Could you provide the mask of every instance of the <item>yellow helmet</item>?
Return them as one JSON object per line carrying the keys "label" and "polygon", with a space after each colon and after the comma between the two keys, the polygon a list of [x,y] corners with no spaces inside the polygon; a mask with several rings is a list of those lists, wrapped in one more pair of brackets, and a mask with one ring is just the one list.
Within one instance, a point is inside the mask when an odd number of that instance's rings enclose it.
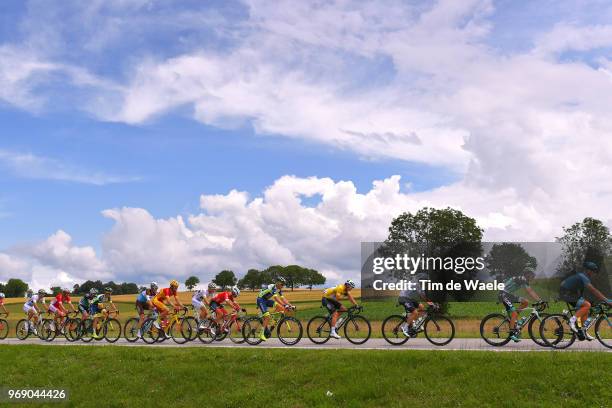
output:
{"label": "yellow helmet", "polygon": [[177,280],[174,280],[170,281],[170,287],[173,288],[178,288],[179,286],[179,282]]}

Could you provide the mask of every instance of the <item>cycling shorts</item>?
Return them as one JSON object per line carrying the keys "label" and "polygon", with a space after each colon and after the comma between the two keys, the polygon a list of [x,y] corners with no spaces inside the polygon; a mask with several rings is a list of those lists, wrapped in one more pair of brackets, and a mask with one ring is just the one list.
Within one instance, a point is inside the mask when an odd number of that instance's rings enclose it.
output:
{"label": "cycling shorts", "polygon": [[326,297],[322,298],[322,305],[330,312],[328,313],[333,313],[342,308],[342,307],[341,303],[334,299]]}
{"label": "cycling shorts", "polygon": [[407,313],[411,313],[419,307],[419,302],[408,298],[407,298],[402,297],[398,298],[398,303],[403,306],[406,312]]}
{"label": "cycling shorts", "polygon": [[154,298],[152,302],[154,307],[156,308],[158,312],[168,312],[168,307],[161,301],[155,298]]}
{"label": "cycling shorts", "polygon": [[504,291],[500,291],[498,297],[499,301],[504,304],[507,313],[511,313],[515,311],[516,311],[516,309],[514,305],[514,303],[520,303],[523,299],[511,293]]}
{"label": "cycling shorts", "polygon": [[275,307],[274,306],[276,302],[272,299],[257,298],[257,306],[261,312],[262,316],[268,312],[268,308],[273,307]]}

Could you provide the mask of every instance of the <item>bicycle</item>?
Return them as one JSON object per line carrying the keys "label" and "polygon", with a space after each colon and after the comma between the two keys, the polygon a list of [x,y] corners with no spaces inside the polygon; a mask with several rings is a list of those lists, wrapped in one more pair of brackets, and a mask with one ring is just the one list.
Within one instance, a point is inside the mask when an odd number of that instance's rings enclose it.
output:
{"label": "bicycle", "polygon": [[[225,314],[221,326],[218,325],[215,321],[211,319],[210,328],[214,329],[215,334],[214,341],[222,341],[228,337],[234,344],[240,344],[245,342],[243,335],[243,325],[245,320],[246,310],[243,308],[239,310],[233,310],[230,314]],[[204,341],[200,337],[200,341]]]}
{"label": "bicycle", "polygon": [[[40,332],[42,340],[50,342],[54,340],[57,336],[59,334],[63,335],[68,341],[72,342],[78,340],[78,338],[74,338],[71,334],[75,328],[79,326],[80,319],[69,317],[72,315],[77,316],[79,312],[77,310],[72,312],[67,312],[58,325],[54,318],[47,318],[42,320],[42,324]],[[47,311],[47,315],[51,315],[51,311]]]}
{"label": "bicycle", "polygon": [[[93,340],[100,341],[103,339],[110,343],[115,343],[121,336],[121,325],[118,319],[110,316],[112,315],[117,316],[120,311],[111,311],[105,314],[99,313],[94,316],[90,316],[85,320],[78,319],[80,323],[75,334],[77,338],[87,343]],[[94,337],[94,331],[93,322],[94,318],[98,318],[98,327],[96,331],[98,335]]]}
{"label": "bicycle", "polygon": [[[338,330],[344,328],[344,336],[350,342],[357,345],[364,344],[370,338],[371,332],[371,325],[367,318],[360,315],[361,311],[363,310],[362,306],[353,306],[343,312],[339,318],[336,325]],[[310,340],[316,344],[325,344],[331,337],[331,328],[332,312],[325,316],[316,316],[310,319],[307,325],[307,334]]]}
{"label": "bicycle", "polygon": [[455,329],[453,321],[449,318],[438,313],[439,307],[437,306],[430,306],[425,310],[423,315],[417,318],[408,329],[410,337],[406,337],[403,333],[402,326],[406,324],[406,312],[402,315],[391,315],[384,320],[382,326],[382,333],[385,340],[392,345],[401,345],[407,342],[411,338],[417,337],[419,332],[424,332],[426,339],[435,346],[442,346],[446,345],[452,341],[455,335]]}
{"label": "bicycle", "polygon": [[[297,307],[293,306],[290,308],[272,312],[270,314],[269,326],[266,333],[266,337],[270,337],[276,327],[277,338],[284,344],[291,346],[297,344],[301,339],[303,335],[303,328],[301,322],[293,316],[287,316],[286,313],[295,311]],[[249,318],[244,322],[242,330],[243,337],[248,344],[253,345],[258,345],[263,341],[260,337],[261,330],[263,330],[263,317],[255,316]]]}
{"label": "bicycle", "polygon": [[[2,318],[0,318],[0,340],[4,340],[8,335],[9,331],[9,326],[8,321]],[[8,313],[0,313],[0,317],[1,316],[3,315],[8,317]]]}
{"label": "bicycle", "polygon": [[[129,318],[124,325],[123,333],[126,340],[131,343],[136,342],[138,339],[143,337],[145,332],[147,332],[150,328],[149,326],[145,326],[147,319],[153,319],[153,321],[157,320],[158,315],[155,310],[151,310],[145,317],[142,327],[140,325],[140,317],[135,317]],[[139,338],[138,334],[139,330],[141,332],[141,336]]]}
{"label": "bicycle", "polygon": [[603,302],[596,305],[591,308],[589,314],[589,318],[585,321],[582,329],[577,333],[572,330],[569,323],[571,317],[577,309],[566,302],[568,307],[562,313],[556,314],[552,314],[545,318],[540,327],[540,334],[544,342],[551,347],[557,349],[564,349],[569,347],[575,342],[577,338],[582,341],[587,339],[583,336],[592,327],[594,327],[595,336],[602,345],[608,348],[612,348],[612,314],[609,312],[610,308],[607,303]]}
{"label": "bicycle", "polygon": [[20,340],[25,340],[31,335],[35,336],[42,340],[42,317],[40,317],[36,323],[32,322],[31,319],[26,318],[18,321],[16,327],[16,337]]}
{"label": "bicycle", "polygon": [[168,322],[164,328],[162,327],[161,316],[159,315],[155,318],[148,318],[143,325],[143,341],[144,341],[150,344],[157,342],[162,342],[171,337],[176,344],[185,344],[191,337],[191,327],[185,316],[188,309],[185,307],[176,312],[171,312]]}
{"label": "bicycle", "polygon": [[[511,340],[512,330],[510,326],[510,318],[507,313],[492,313],[483,318],[480,325],[480,334],[483,340],[490,345],[498,347],[506,345]],[[530,307],[525,308],[524,311],[530,311],[529,316],[524,316],[517,320],[516,324],[516,328],[520,333],[524,327],[527,326],[529,337],[538,345],[544,347],[548,346],[540,337],[540,327],[543,321],[550,314],[546,313],[542,313],[548,306],[548,302],[544,301],[533,303]]]}

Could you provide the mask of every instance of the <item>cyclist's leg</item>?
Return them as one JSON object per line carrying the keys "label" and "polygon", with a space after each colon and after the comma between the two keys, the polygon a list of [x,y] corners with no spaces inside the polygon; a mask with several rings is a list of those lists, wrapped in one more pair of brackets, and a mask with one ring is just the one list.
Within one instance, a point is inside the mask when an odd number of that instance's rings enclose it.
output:
{"label": "cyclist's leg", "polygon": [[502,291],[499,295],[499,299],[504,306],[507,313],[510,319],[510,327],[512,330],[516,329],[516,322],[518,317],[518,313],[513,303],[518,303],[518,298],[512,296],[510,293]]}
{"label": "cyclist's leg", "polygon": [[582,297],[578,300],[578,301],[576,305],[578,309],[575,314],[576,317],[578,322],[578,327],[580,328],[584,322],[585,322],[588,317],[589,309],[590,311],[591,306],[590,302]]}

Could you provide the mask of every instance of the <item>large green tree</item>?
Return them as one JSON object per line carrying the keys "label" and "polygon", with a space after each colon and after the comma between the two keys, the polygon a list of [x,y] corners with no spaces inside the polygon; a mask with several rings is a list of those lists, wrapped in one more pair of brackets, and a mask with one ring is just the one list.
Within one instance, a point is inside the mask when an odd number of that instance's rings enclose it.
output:
{"label": "large green tree", "polygon": [[[482,251],[481,243],[483,231],[477,224],[475,219],[464,214],[458,210],[450,208],[440,209],[425,207],[414,213],[407,212],[400,215],[393,220],[389,228],[389,236],[380,250],[381,254],[385,256],[408,253],[413,257],[420,256],[458,259],[463,258],[474,258],[481,255]],[[460,275],[448,270],[421,270],[428,273],[430,279],[444,284],[451,280],[464,280],[471,279],[478,272],[474,269]],[[396,273],[397,278],[407,278],[410,271],[401,270]],[[462,299],[471,295],[466,292],[453,292],[456,298]]]}
{"label": "large green tree", "polygon": [[249,269],[243,278],[238,281],[238,286],[241,288],[247,288],[254,291],[260,289],[265,282],[264,280],[265,278],[264,274],[260,271],[256,269]]}
{"label": "large green tree", "polygon": [[185,284],[185,285],[189,291],[193,290],[200,282],[199,278],[195,276],[191,276],[186,279]]}
{"label": "large green tree", "polygon": [[225,288],[235,285],[237,281],[237,279],[233,271],[229,270],[223,270],[217,274],[213,280],[214,283],[219,286]]}
{"label": "large green tree", "polygon": [[8,280],[4,286],[4,292],[7,297],[23,297],[28,288],[28,284],[24,282],[24,281],[20,279],[13,278]]}
{"label": "large green tree", "polygon": [[521,275],[525,267],[529,266],[535,269],[537,266],[537,261],[535,257],[529,255],[521,245],[514,243],[502,243],[498,244],[494,244],[485,259],[486,264],[492,276],[502,280],[514,276]]}

